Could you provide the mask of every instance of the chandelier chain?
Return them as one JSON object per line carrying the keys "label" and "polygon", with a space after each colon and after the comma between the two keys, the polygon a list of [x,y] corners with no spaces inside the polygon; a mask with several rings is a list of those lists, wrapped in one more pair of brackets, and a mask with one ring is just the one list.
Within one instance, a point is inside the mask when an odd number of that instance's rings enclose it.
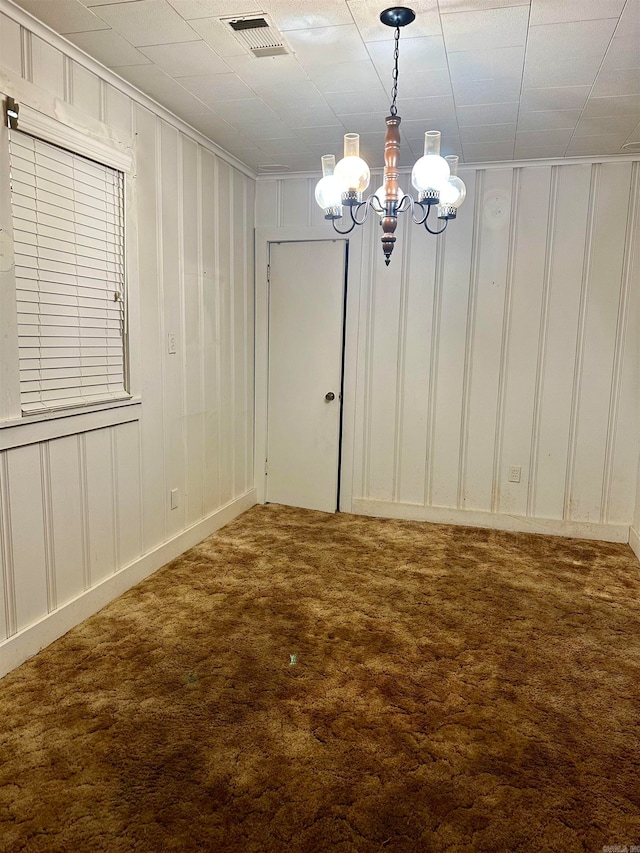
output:
{"label": "chandelier chain", "polygon": [[394,66],[392,77],[393,81],[392,90],[392,101],[390,109],[390,113],[393,117],[397,115],[397,108],[396,104],[398,85],[398,71],[399,49],[400,27],[396,27],[395,34]]}

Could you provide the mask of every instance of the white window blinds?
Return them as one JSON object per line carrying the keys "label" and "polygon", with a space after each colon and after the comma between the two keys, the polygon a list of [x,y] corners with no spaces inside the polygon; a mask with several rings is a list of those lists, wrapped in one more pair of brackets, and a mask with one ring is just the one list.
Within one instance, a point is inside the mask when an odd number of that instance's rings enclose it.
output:
{"label": "white window blinds", "polygon": [[10,131],[11,194],[16,272],[21,406],[24,414],[77,406],[126,397],[124,326],[124,173],[17,131]]}

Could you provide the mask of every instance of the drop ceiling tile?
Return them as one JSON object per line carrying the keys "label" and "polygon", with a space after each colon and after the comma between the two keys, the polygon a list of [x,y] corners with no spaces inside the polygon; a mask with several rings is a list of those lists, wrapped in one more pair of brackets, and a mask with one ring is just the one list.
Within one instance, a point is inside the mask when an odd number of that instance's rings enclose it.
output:
{"label": "drop ceiling tile", "polygon": [[184,19],[168,4],[167,0],[139,0],[134,3],[118,3],[96,7],[95,11],[103,20],[135,46],[142,46],[194,41],[198,40],[198,36]]}
{"label": "drop ceiling tile", "polygon": [[552,63],[540,62],[536,63],[530,56],[527,60],[524,71],[523,86],[529,88],[561,87],[583,85],[592,86],[601,65],[601,55],[589,55],[568,60],[557,59]]}
{"label": "drop ceiling tile", "polygon": [[322,93],[366,91],[372,88],[379,89],[380,81],[371,61],[341,63],[335,66],[321,65],[308,66],[306,70],[310,78]]}
{"label": "drop ceiling tile", "polygon": [[640,94],[640,68],[635,69],[622,69],[602,70],[598,75],[591,94],[592,97],[612,97],[626,95],[635,95]]}
{"label": "drop ceiling tile", "polygon": [[252,55],[245,54],[226,57],[225,61],[238,75],[248,85],[253,88],[254,85],[264,87],[270,85],[278,86],[286,92],[292,80],[308,79],[307,74],[295,57],[291,55],[285,55],[257,58]]}
{"label": "drop ceiling tile", "polygon": [[187,20],[204,18],[209,17],[217,17],[239,15],[244,13],[253,11],[254,7],[250,4],[248,6],[246,0],[168,0],[181,17]]}
{"label": "drop ceiling tile", "polygon": [[345,92],[327,93],[325,97],[328,104],[337,115],[346,114],[353,112],[368,112],[387,111],[389,107],[389,99],[386,93],[379,83],[378,87],[369,91],[357,92]]}
{"label": "drop ceiling tile", "polygon": [[526,65],[553,64],[559,56],[564,61],[579,59],[587,55],[604,57],[617,23],[617,18],[592,20],[534,26],[529,27],[529,34],[527,42]]}
{"label": "drop ceiling tile", "polygon": [[640,36],[640,4],[639,0],[627,0],[621,16],[618,31],[618,35],[631,36]]}
{"label": "drop ceiling tile", "polygon": [[268,155],[257,148],[253,149],[238,150],[234,155],[245,164],[255,170],[259,170],[260,165],[267,165],[274,164],[277,162]]}
{"label": "drop ceiling tile", "polygon": [[140,48],[141,52],[162,70],[173,77],[222,74],[230,72],[228,66],[202,41],[188,43],[168,44]]}
{"label": "drop ceiling tile", "polygon": [[439,5],[441,13],[465,12],[473,12],[479,10],[489,10],[498,9],[504,7],[529,6],[532,0],[439,0]]}
{"label": "drop ceiling tile", "polygon": [[318,105],[326,105],[326,101],[311,80],[299,78],[287,81],[286,88],[269,82],[262,84],[254,82],[250,88],[268,104],[284,108],[287,104],[296,103],[301,104],[304,100],[309,106]]}
{"label": "drop ceiling tile", "polygon": [[520,111],[518,119],[518,131],[528,131],[567,128],[575,128],[581,114],[581,109],[571,110],[525,111]]}
{"label": "drop ceiling tile", "polygon": [[640,95],[627,95],[616,97],[598,97],[596,98],[590,97],[584,108],[583,117],[587,118],[603,116],[630,115],[637,115],[640,119]]}
{"label": "drop ceiling tile", "polygon": [[248,52],[239,42],[232,33],[229,26],[216,18],[205,18],[190,20],[190,25],[195,32],[199,34],[204,41],[222,58],[233,56],[247,56]]}
{"label": "drop ceiling tile", "polygon": [[524,46],[517,46],[487,50],[475,50],[452,52],[448,57],[451,79],[454,85],[466,82],[508,77],[521,76],[524,63]]}
{"label": "drop ceiling tile", "polygon": [[[388,41],[392,30],[380,21],[380,13],[383,7],[377,2],[370,0],[349,0],[348,7],[364,41]],[[407,38],[416,38],[435,35],[441,35],[441,26],[437,0],[427,0],[427,2],[412,2],[411,7],[416,14],[416,19],[402,32],[401,43]]]}
{"label": "drop ceiling tile", "polygon": [[513,142],[516,134],[516,123],[510,123],[508,124],[464,127],[460,129],[460,138],[463,145],[470,143],[499,142],[509,141]]}
{"label": "drop ceiling tile", "polygon": [[312,65],[331,64],[368,59],[368,54],[357,29],[354,24],[331,27],[319,28],[308,30],[292,30],[287,32],[287,40],[297,60],[304,66]]}
{"label": "drop ceiling tile", "polygon": [[[398,85],[398,93],[404,98],[430,97],[437,96],[451,96],[452,92],[450,76],[447,69],[433,69],[435,70],[414,72],[400,77]],[[387,85],[387,106],[391,100],[391,79]]]}
{"label": "drop ceiling tile", "polygon": [[441,118],[453,118],[455,115],[455,111],[453,99],[449,96],[434,97],[407,99],[398,99],[397,104],[398,113],[402,118],[410,121],[424,119],[435,120]]}
{"label": "drop ceiling tile", "polygon": [[[320,159],[316,155],[303,153],[301,154],[286,154],[277,157],[277,163],[286,166],[288,171],[293,172],[316,172],[320,177]],[[329,222],[326,223],[327,233],[328,238],[334,233]]]}
{"label": "drop ceiling tile", "polygon": [[583,109],[590,91],[590,86],[574,86],[570,87],[536,88],[523,89],[521,96],[521,109],[526,111],[549,110]]}
{"label": "drop ceiling tile", "polygon": [[472,105],[504,103],[515,101],[520,97],[521,81],[520,76],[490,80],[467,81],[454,84],[453,90],[457,107]]}
{"label": "drop ceiling tile", "polygon": [[514,142],[505,141],[496,143],[471,143],[463,144],[464,159],[466,163],[492,161],[490,162],[512,159],[514,148]]}
{"label": "drop ceiling tile", "polygon": [[329,126],[327,127],[342,125],[341,121],[329,107],[325,104],[324,106],[314,105],[297,104],[292,106],[279,108],[273,107],[275,113],[290,127],[295,130],[299,128]]}
{"label": "drop ceiling tile", "polygon": [[115,2],[119,2],[123,3],[130,2],[138,2],[138,0],[81,0],[85,6],[90,7],[100,6],[105,5],[111,5]]}
{"label": "drop ceiling tile", "polygon": [[[427,71],[447,68],[447,59],[442,36],[429,36],[431,37],[401,39],[400,46],[399,71],[399,79],[401,83],[404,76],[409,77],[412,73],[420,71]],[[393,61],[393,40],[385,42],[367,42],[366,46],[372,60],[385,84],[392,79]]]}
{"label": "drop ceiling tile", "polygon": [[479,43],[485,50],[526,44],[529,7],[524,5],[480,10],[442,14],[441,17],[446,47],[448,52],[457,51],[469,51],[477,49]]}
{"label": "drop ceiling tile", "polygon": [[246,124],[257,124],[263,121],[270,123],[277,121],[277,115],[257,97],[252,99],[244,99],[221,101],[215,104],[213,111],[231,124],[238,125],[239,123]]}
{"label": "drop ceiling tile", "polygon": [[479,125],[508,123],[516,121],[518,116],[518,109],[519,105],[517,101],[513,102],[487,105],[469,106],[465,106],[457,107],[456,113],[459,127]]}
{"label": "drop ceiling tile", "polygon": [[423,152],[425,132],[431,129],[435,129],[439,130],[444,134],[458,136],[459,132],[457,122],[455,118],[441,118],[436,121],[437,127],[431,128],[429,119],[424,119],[409,121],[403,120],[401,124],[401,131],[403,138],[407,139],[410,143],[418,142],[421,150],[421,156]]}
{"label": "drop ceiling tile", "polygon": [[548,145],[564,145],[568,144],[573,134],[573,128],[531,131],[519,131],[516,135],[516,139],[518,146],[525,147],[540,147]]}
{"label": "drop ceiling tile", "polygon": [[180,106],[176,113],[180,115],[185,112],[196,113],[204,111],[206,107],[197,99],[171,78],[154,65],[147,65],[121,66],[113,67],[115,72],[145,93],[170,109],[176,111],[175,107]]}
{"label": "drop ceiling tile", "polygon": [[342,123],[348,128],[348,132],[355,132],[361,134],[384,131],[386,130],[385,120],[385,116],[379,113],[356,113],[348,115],[342,117]]}
{"label": "drop ceiling tile", "polygon": [[247,98],[255,98],[255,93],[241,81],[239,77],[233,73],[201,75],[178,77],[177,81],[204,103],[209,104],[224,100],[237,100]]}
{"label": "drop ceiling tile", "polygon": [[632,115],[622,115],[618,116],[606,116],[590,118],[582,118],[578,123],[575,129],[575,137],[584,136],[594,136],[628,134],[633,131],[638,122],[638,116]]}
{"label": "drop ceiling tile", "polygon": [[566,149],[566,145],[550,145],[535,147],[529,147],[516,145],[515,152],[515,159],[529,160],[555,158],[563,157]]}
{"label": "drop ceiling tile", "polygon": [[49,26],[57,32],[63,34],[106,29],[107,25],[89,9],[77,0],[20,0],[21,7]]}
{"label": "drop ceiling tile", "polygon": [[[209,137],[216,140],[220,144],[233,142],[237,143],[239,135],[237,131],[230,125],[209,110],[198,114],[185,113],[185,120],[192,126]],[[251,145],[250,140],[246,140],[247,147]]]}
{"label": "drop ceiling tile", "polygon": [[602,67],[605,69],[636,68],[640,67],[640,48],[637,36],[627,36],[623,37],[615,36],[612,40],[606,54]]}
{"label": "drop ceiling tile", "polygon": [[625,134],[575,137],[568,146],[566,152],[567,156],[588,156],[602,154],[615,154],[622,153],[622,147],[626,138]]}
{"label": "drop ceiling tile", "polygon": [[97,31],[68,34],[66,37],[80,48],[108,67],[127,65],[140,65],[149,64],[150,60],[128,42],[118,33],[111,29]]}
{"label": "drop ceiling tile", "polygon": [[626,0],[531,0],[531,8],[530,25],[549,24],[581,21],[595,19],[615,18],[619,17]]}
{"label": "drop ceiling tile", "polygon": [[266,10],[278,28],[285,33],[291,30],[316,29],[321,29],[326,27],[353,24],[353,19],[346,4],[332,2],[332,0],[298,0],[294,3],[289,0],[269,0]]}
{"label": "drop ceiling tile", "polygon": [[640,144],[640,123],[638,123],[634,129],[629,135],[626,140],[626,143]]}
{"label": "drop ceiling tile", "polygon": [[264,139],[256,138],[256,145],[263,151],[271,156],[278,157],[285,154],[307,153],[307,156],[312,153],[308,151],[306,144],[298,137],[288,137],[277,139]]}
{"label": "drop ceiling tile", "polygon": [[303,128],[297,129],[296,133],[313,151],[316,147],[329,145],[338,146],[341,152],[342,149],[344,134],[348,131],[341,125],[334,127]]}

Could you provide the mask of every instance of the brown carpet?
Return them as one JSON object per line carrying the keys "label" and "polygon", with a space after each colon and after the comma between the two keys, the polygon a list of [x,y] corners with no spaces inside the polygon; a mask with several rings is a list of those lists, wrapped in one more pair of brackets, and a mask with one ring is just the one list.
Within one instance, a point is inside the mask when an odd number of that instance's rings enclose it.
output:
{"label": "brown carpet", "polygon": [[312,512],[276,506],[258,506],[132,590],[0,682],[0,850],[5,851],[150,851],[300,851],[602,851],[604,846],[640,844],[640,568],[628,546]]}

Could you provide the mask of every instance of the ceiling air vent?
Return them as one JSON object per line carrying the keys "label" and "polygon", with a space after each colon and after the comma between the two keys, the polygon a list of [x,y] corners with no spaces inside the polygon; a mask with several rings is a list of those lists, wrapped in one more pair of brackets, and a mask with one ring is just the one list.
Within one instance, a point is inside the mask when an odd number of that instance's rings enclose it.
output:
{"label": "ceiling air vent", "polygon": [[249,50],[255,57],[265,57],[281,55],[289,53],[284,43],[284,38],[266,16],[261,14],[242,17],[227,18],[222,20],[232,29],[236,38],[244,48]]}

